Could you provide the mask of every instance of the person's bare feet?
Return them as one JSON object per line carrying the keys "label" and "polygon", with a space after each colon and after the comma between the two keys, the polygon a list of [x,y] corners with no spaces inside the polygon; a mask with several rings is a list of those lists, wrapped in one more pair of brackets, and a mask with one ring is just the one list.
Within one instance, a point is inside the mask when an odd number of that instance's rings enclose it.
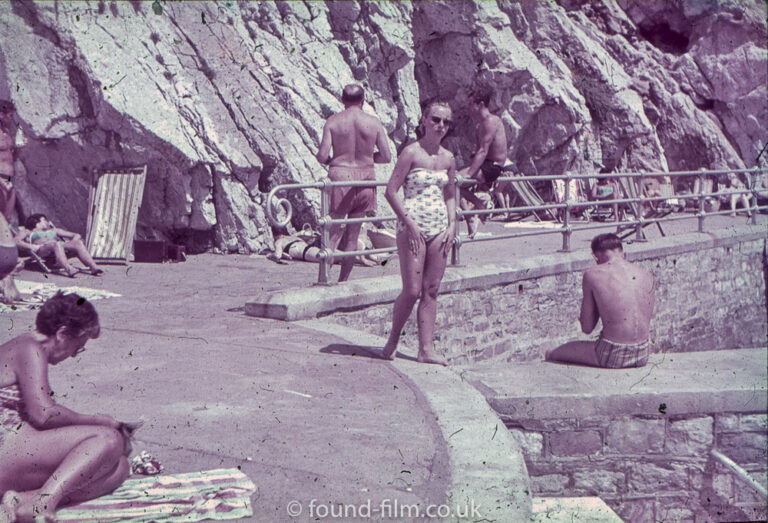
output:
{"label": "person's bare feet", "polygon": [[95,276],[99,276],[103,274],[104,272],[105,271],[97,267],[94,267],[90,269],[90,271],[91,275]]}
{"label": "person's bare feet", "polygon": [[448,366],[448,363],[446,359],[432,350],[420,350],[416,360],[422,363],[435,364],[444,366]]}
{"label": "person's bare feet", "polygon": [[3,496],[2,501],[2,509],[0,509],[0,514],[5,515],[4,512],[10,512],[12,517],[9,521],[21,523],[30,522],[56,522],[55,509],[49,508],[45,502],[41,500],[38,491],[18,492],[9,489]]}
{"label": "person's bare feet", "polygon": [[397,351],[395,350],[397,349],[396,345],[391,346],[387,345],[382,350],[382,355],[383,359],[390,360],[394,360]]}

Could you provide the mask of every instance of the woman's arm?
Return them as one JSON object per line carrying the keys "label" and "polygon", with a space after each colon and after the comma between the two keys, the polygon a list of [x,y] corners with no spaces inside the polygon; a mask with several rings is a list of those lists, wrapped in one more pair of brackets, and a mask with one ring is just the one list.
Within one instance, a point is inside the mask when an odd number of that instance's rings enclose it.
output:
{"label": "woman's arm", "polygon": [[48,363],[40,343],[30,339],[15,348],[15,354],[13,360],[18,383],[29,423],[37,429],[42,430],[73,425],[104,425],[117,429],[120,424],[110,416],[100,415],[87,415],[78,413],[58,404],[53,400],[53,396],[48,379]]}
{"label": "woman's arm", "polygon": [[455,186],[456,166],[455,157],[449,152],[446,153],[450,155],[450,164],[448,170],[448,175],[449,181],[443,189],[443,193],[448,215],[448,227],[443,246],[443,252],[446,256],[453,244],[456,230],[456,191]]}
{"label": "woman's arm", "polygon": [[81,239],[81,235],[64,229],[58,228],[53,229],[59,237],[70,240],[77,240]]}
{"label": "woman's arm", "polygon": [[31,232],[24,228],[20,227],[19,231],[14,237],[14,243],[18,246],[20,246],[35,252],[40,249],[40,245],[37,245],[30,242],[29,239]]}

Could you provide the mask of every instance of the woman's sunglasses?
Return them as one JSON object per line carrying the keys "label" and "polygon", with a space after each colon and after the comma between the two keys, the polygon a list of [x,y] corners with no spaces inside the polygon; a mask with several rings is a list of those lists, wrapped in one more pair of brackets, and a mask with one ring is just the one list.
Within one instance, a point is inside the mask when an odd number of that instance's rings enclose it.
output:
{"label": "woman's sunglasses", "polygon": [[431,121],[436,124],[443,123],[446,127],[450,127],[454,124],[453,123],[450,119],[444,119],[437,116],[431,116]]}

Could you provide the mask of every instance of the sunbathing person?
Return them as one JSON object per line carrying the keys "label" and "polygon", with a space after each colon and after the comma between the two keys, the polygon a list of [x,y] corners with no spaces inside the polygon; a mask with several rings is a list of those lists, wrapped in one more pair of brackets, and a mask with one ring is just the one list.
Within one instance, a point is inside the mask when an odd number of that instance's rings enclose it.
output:
{"label": "sunbathing person", "polygon": [[627,261],[619,238],[613,233],[597,235],[592,241],[591,248],[597,265],[586,270],[583,279],[583,296],[580,315],[581,328],[585,334],[591,333],[597,325],[598,320],[602,320],[603,328],[598,341],[578,341],[570,342],[548,351],[545,356],[545,360],[609,368],[643,367],[647,362],[650,344],[649,337],[650,323],[655,301],[655,286],[653,277],[648,271]]}
{"label": "sunbathing person", "polygon": [[68,257],[75,256],[85,265],[89,268],[92,275],[101,275],[104,271],[97,267],[79,234],[52,226],[44,214],[35,214],[26,219],[25,225],[26,229],[19,232],[15,239],[17,244],[27,248],[44,258],[53,254],[59,266],[65,271],[68,276],[74,277],[79,270],[68,263]]}
{"label": "sunbathing person", "polygon": [[36,318],[36,331],[20,335],[0,346],[0,491],[3,495],[0,507],[0,521],[55,521],[55,509],[61,506],[92,499],[110,493],[125,480],[129,472],[129,465],[125,456],[127,442],[121,434],[122,424],[109,416],[80,414],[56,403],[48,378],[48,365],[55,365],[82,353],[88,340],[99,337],[99,317],[92,304],[76,294],[65,294],[60,291],[44,303]]}
{"label": "sunbathing person", "polygon": [[18,261],[18,251],[9,225],[4,215],[0,212],[0,302],[5,303],[12,303],[16,301],[20,298],[19,292],[15,285],[13,277],[17,267]]}
{"label": "sunbathing person", "polygon": [[[600,178],[597,183],[592,188],[591,196],[593,200],[611,200],[620,199],[620,193],[617,179],[610,177],[612,178]],[[617,203],[612,203],[611,205],[613,212],[614,221],[619,222],[620,220],[619,207]]]}

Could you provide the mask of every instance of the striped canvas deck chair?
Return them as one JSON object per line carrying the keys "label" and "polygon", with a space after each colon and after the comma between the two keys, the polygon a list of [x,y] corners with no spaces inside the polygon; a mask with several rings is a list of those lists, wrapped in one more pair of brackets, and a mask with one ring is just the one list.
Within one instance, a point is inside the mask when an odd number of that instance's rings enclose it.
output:
{"label": "striped canvas deck chair", "polygon": [[[524,203],[527,206],[540,206],[544,205],[544,201],[529,180],[516,180],[511,182],[510,182],[514,190]],[[558,221],[558,218],[551,208],[541,211],[553,221]],[[541,221],[541,219],[536,211],[532,213],[537,221]],[[521,179],[524,175],[520,175]]]}
{"label": "striped canvas deck chair", "polygon": [[139,207],[142,199],[147,169],[146,165],[142,167],[99,171],[93,171],[89,200],[89,210],[87,226],[86,246],[96,261],[127,264],[133,249],[133,243]]}
{"label": "striped canvas deck chair", "polygon": [[[639,198],[642,193],[642,183],[640,178],[634,177],[628,177],[616,176],[621,188],[624,193],[624,198]],[[642,205],[638,202],[632,202],[627,204],[632,215],[638,220],[642,217],[644,219],[650,219],[664,217],[672,211],[663,210],[664,214],[653,207],[644,215]],[[635,225],[621,226],[619,232],[629,230],[628,232],[620,233],[619,237],[623,240],[635,233]],[[662,236],[666,236],[659,221],[654,223],[658,228]],[[654,222],[650,222],[643,225],[641,231],[641,237],[645,239],[645,234],[643,229]]]}

